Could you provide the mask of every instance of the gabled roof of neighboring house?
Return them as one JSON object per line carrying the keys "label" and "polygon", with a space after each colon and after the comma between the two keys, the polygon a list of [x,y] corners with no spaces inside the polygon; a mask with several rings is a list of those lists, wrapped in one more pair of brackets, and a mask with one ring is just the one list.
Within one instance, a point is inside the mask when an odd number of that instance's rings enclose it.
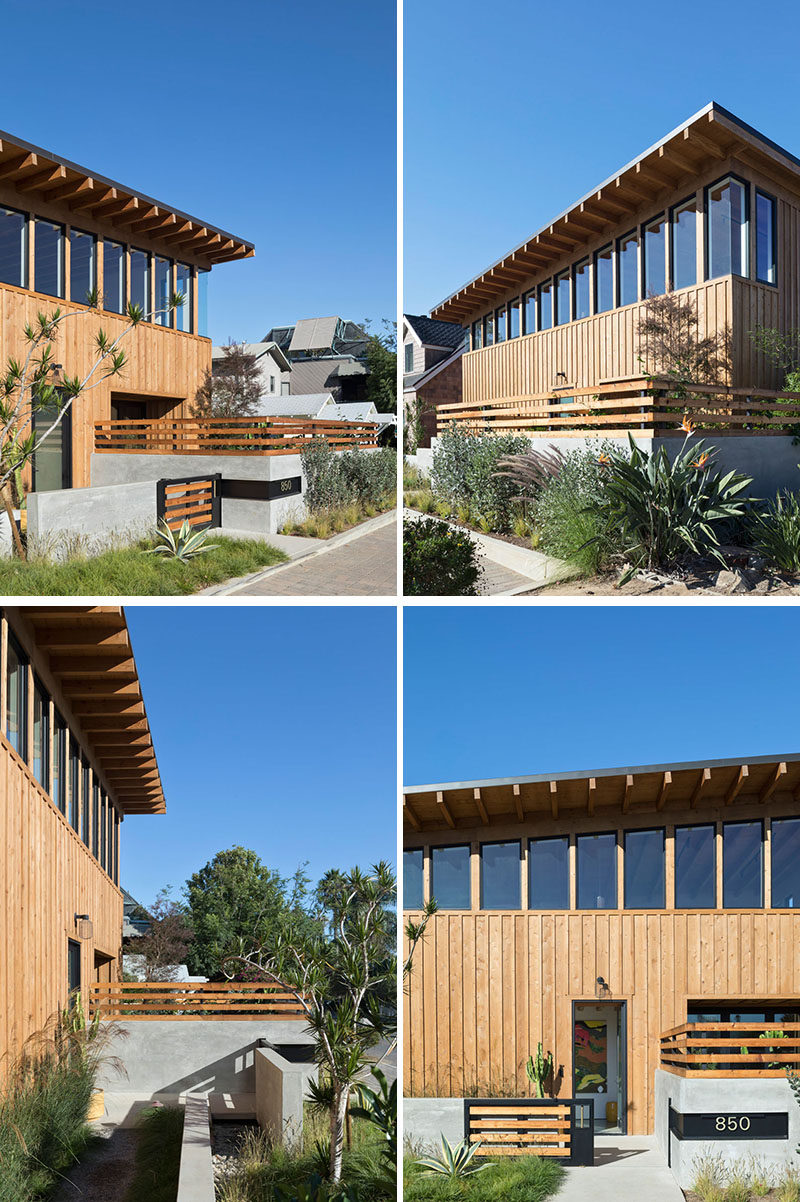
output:
{"label": "gabled roof of neighboring house", "polygon": [[[292,371],[292,364],[276,341],[266,341],[259,343],[242,343],[245,353],[254,355],[257,360],[269,355],[276,361],[282,371]],[[212,349],[212,362],[222,362],[225,357],[225,347],[215,345]]]}
{"label": "gabled roof of neighboring house", "polygon": [[99,175],[54,153],[24,141],[4,131],[0,131],[0,171],[4,182],[13,186],[23,185],[27,192],[38,192],[48,199],[68,200],[78,223],[80,212],[90,212],[112,228],[119,227],[121,237],[128,241],[140,221],[149,238],[170,243],[179,259],[182,246],[194,257],[208,260],[208,265],[253,256],[253,244],[117,182]]}
{"label": "gabled roof of neighboring house", "polygon": [[464,331],[461,325],[453,322],[437,320],[423,315],[414,315],[404,314],[404,319],[417,335],[424,346],[440,348],[456,348],[464,342]]}
{"label": "gabled roof of neighboring house", "polygon": [[596,239],[600,233],[617,225],[626,209],[636,209],[651,198],[655,204],[661,193],[675,191],[683,179],[691,179],[710,157],[722,160],[735,153],[755,165],[767,165],[769,171],[798,189],[799,159],[713,101],[592,190],[504,256],[432,308],[432,317],[461,322],[480,307],[488,309],[495,300],[532,275],[545,271],[567,254],[580,253],[579,247]]}
{"label": "gabled roof of neighboring house", "polygon": [[264,397],[259,403],[258,412],[259,416],[317,416],[333,402],[333,396],[328,392],[279,396],[272,398]]}
{"label": "gabled roof of neighboring house", "polygon": [[293,395],[322,392],[342,378],[341,367],[358,361],[350,359],[329,358],[320,358],[293,360],[291,367],[291,386]]}
{"label": "gabled roof of neighboring house", "polygon": [[407,377],[404,381],[404,391],[417,390],[426,384],[441,372],[463,356],[465,348],[463,343],[449,356],[441,360],[430,368],[415,377]]}

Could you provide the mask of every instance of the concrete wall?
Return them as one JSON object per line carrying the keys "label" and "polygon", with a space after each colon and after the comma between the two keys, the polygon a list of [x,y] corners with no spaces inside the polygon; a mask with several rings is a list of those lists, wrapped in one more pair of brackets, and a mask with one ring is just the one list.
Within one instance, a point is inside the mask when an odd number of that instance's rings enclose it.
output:
{"label": "concrete wall", "polygon": [[464,1098],[432,1098],[404,1097],[402,1104],[402,1123],[403,1139],[416,1147],[439,1148],[443,1134],[451,1144],[462,1142],[464,1138]]}
{"label": "concrete wall", "polygon": [[[676,1179],[683,1188],[690,1188],[694,1172],[694,1160],[702,1153],[709,1150],[722,1155],[726,1161],[740,1160],[751,1155],[771,1166],[781,1168],[794,1159],[794,1151],[800,1142],[800,1108],[794,1100],[787,1081],[782,1079],[734,1079],[723,1077],[689,1079],[658,1069],[655,1073],[655,1133],[659,1147],[667,1160]],[[679,1140],[668,1131],[668,1107],[682,1113],[785,1112],[789,1115],[788,1140]]]}
{"label": "concrete wall", "polygon": [[186,1099],[177,1197],[175,1202],[215,1202],[215,1192],[208,1099],[201,1097],[191,1097]]}
{"label": "concrete wall", "polygon": [[27,527],[29,539],[57,552],[68,541],[78,535],[86,539],[88,551],[96,549],[113,537],[123,541],[133,541],[152,530],[156,521],[156,490],[154,482],[147,481],[120,485],[30,493],[27,499]]}
{"label": "concrete wall", "polygon": [[255,1079],[256,1113],[259,1124],[274,1140],[289,1146],[296,1145],[302,1137],[303,1123],[303,1104],[307,1094],[307,1087],[310,1079],[316,1079],[317,1071],[315,1064],[290,1062],[271,1048],[258,1048],[255,1052]]}

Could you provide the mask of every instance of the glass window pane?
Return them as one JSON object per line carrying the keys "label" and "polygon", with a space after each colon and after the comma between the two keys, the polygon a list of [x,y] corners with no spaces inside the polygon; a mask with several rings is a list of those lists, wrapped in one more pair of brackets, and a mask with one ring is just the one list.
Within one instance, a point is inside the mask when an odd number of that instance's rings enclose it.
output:
{"label": "glass window pane", "polygon": [[521,332],[521,300],[518,298],[509,303],[509,324],[508,337],[512,339],[520,336]]}
{"label": "glass window pane", "polygon": [[62,812],[66,814],[67,772],[66,753],[67,729],[63,718],[58,710],[54,710],[53,735],[53,779],[52,796],[55,803]]}
{"label": "glass window pane", "polygon": [[520,843],[515,841],[482,844],[481,850],[481,909],[521,909],[521,876]]}
{"label": "glass window pane", "polygon": [[470,882],[470,846],[451,847],[435,848],[431,849],[431,895],[436,901],[440,909],[469,909],[471,905]]}
{"label": "glass window pane", "polygon": [[692,200],[674,210],[672,217],[672,268],[673,288],[678,289],[695,285],[697,281],[696,261],[697,247],[697,207],[696,200]]}
{"label": "glass window pane", "polygon": [[595,309],[596,313],[606,312],[613,308],[614,303],[613,294],[613,254],[612,249],[610,245],[595,253]]}
{"label": "glass window pane", "polygon": [[107,834],[107,816],[108,802],[104,791],[100,798],[100,823],[99,846],[99,860],[102,867],[106,868]]}
{"label": "glass window pane", "polygon": [[27,287],[27,221],[24,214],[0,206],[0,282],[22,287]]}
{"label": "glass window pane", "polygon": [[675,887],[677,908],[714,908],[716,898],[715,831],[712,825],[686,827],[675,827]]}
{"label": "glass window pane", "polygon": [[34,290],[51,296],[64,297],[64,231],[61,225],[37,219],[34,223]]}
{"label": "glass window pane", "polygon": [[800,908],[800,817],[789,819],[776,819],[772,820],[771,853],[772,879],[772,906],[780,908]]}
{"label": "glass window pane", "polygon": [[482,333],[482,320],[476,320],[472,326],[472,346],[474,350],[481,349],[483,344]]}
{"label": "glass window pane", "polygon": [[543,331],[552,328],[553,322],[553,285],[552,281],[548,281],[539,287],[539,330]]}
{"label": "glass window pane", "polygon": [[665,833],[663,829],[631,831],[625,833],[624,904],[627,909],[663,909],[665,905]]}
{"label": "glass window pane", "polygon": [[130,303],[140,306],[146,320],[151,320],[150,277],[150,257],[148,253],[137,249],[130,249]]}
{"label": "glass window pane", "polygon": [[666,290],[666,221],[664,217],[660,217],[646,225],[644,236],[645,296],[655,296],[662,295]]}
{"label": "glass window pane", "polygon": [[28,758],[27,747],[27,692],[28,670],[27,661],[16,642],[9,633],[7,649],[7,692],[6,715],[6,735],[8,742],[27,763]]}
{"label": "glass window pane", "polygon": [[708,278],[731,274],[748,275],[746,200],[745,188],[737,180],[728,179],[708,189]]}
{"label": "glass window pane", "polygon": [[155,261],[155,319],[158,325],[172,328],[173,320],[172,312],[168,306],[172,295],[171,274],[171,260],[156,256]]}
{"label": "glass window pane", "polygon": [[759,907],[763,906],[762,867],[762,825],[759,821],[723,823],[723,904],[725,908],[738,908]]}
{"label": "glass window pane", "polygon": [[124,311],[124,274],[123,245],[106,240],[104,241],[103,268],[104,277],[103,284],[103,309],[120,314]]}
{"label": "glass window pane", "polygon": [[774,199],[756,190],[756,274],[759,281],[776,284],[776,207]]}
{"label": "glass window pane", "polygon": [[70,824],[76,832],[79,827],[79,796],[80,774],[80,758],[79,749],[74,737],[68,734],[69,748],[69,818]]}
{"label": "glass window pane", "polygon": [[537,292],[535,288],[523,297],[523,316],[524,334],[530,334],[537,331]]}
{"label": "glass window pane", "polygon": [[99,856],[100,814],[100,790],[96,779],[93,784],[92,795],[92,818],[91,822],[92,832],[92,852],[96,860]]}
{"label": "glass window pane", "polygon": [[587,910],[604,909],[615,909],[617,904],[616,837],[614,833],[578,836],[576,841],[577,851],[577,888],[578,908]]}
{"label": "glass window pane", "polygon": [[484,345],[489,346],[493,344],[494,340],[494,317],[493,313],[488,313],[484,319]]}
{"label": "glass window pane", "polygon": [[618,281],[619,303],[622,306],[638,301],[639,297],[638,284],[638,236],[635,230],[618,241]]}
{"label": "glass window pane", "polygon": [[422,909],[423,903],[423,852],[421,848],[411,850],[404,850],[403,857],[403,905],[405,909],[414,910]]}
{"label": "glass window pane", "polygon": [[186,265],[177,262],[176,267],[176,291],[185,297],[183,305],[176,308],[176,329],[187,332],[193,332],[192,291],[192,268]]}
{"label": "glass window pane", "polygon": [[569,838],[564,836],[544,839],[532,839],[529,844],[529,909],[569,909]]}
{"label": "glass window pane", "polygon": [[93,235],[72,228],[69,235],[70,245],[70,300],[81,303],[88,303],[88,295],[96,288],[96,241]]}
{"label": "glass window pane", "polygon": [[588,259],[574,266],[574,318],[578,320],[590,316],[590,278],[589,261]]}
{"label": "glass window pane", "polygon": [[200,336],[204,337],[208,337],[208,285],[209,269],[197,269],[198,305],[197,331]]}
{"label": "glass window pane", "polygon": [[556,277],[556,325],[566,324],[571,318],[570,277],[569,272],[565,272]]}
{"label": "glass window pane", "polygon": [[506,340],[506,307],[501,307],[496,310],[495,317],[495,339],[498,344]]}
{"label": "glass window pane", "polygon": [[91,797],[90,788],[91,782],[90,767],[86,759],[81,760],[81,789],[82,793],[81,816],[81,838],[86,846],[90,847],[91,813],[90,805]]}
{"label": "glass window pane", "polygon": [[32,426],[37,439],[44,438],[37,446],[33,459],[33,475],[34,491],[39,492],[60,490],[70,486],[71,468],[71,409],[64,413],[58,426],[51,428],[59,413],[59,405],[51,404],[38,409],[32,414]]}
{"label": "glass window pane", "polygon": [[34,686],[33,713],[32,770],[35,777],[45,790],[49,790],[49,697],[40,682],[35,681]]}

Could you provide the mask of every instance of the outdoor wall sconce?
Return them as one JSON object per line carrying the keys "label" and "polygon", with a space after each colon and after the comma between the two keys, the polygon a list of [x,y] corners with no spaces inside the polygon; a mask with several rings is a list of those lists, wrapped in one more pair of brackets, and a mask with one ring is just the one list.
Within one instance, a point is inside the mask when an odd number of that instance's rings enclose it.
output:
{"label": "outdoor wall sconce", "polygon": [[80,939],[91,939],[93,935],[93,924],[89,915],[76,913],[74,917],[77,932]]}
{"label": "outdoor wall sconce", "polygon": [[611,997],[611,992],[610,987],[602,976],[599,976],[596,980],[596,996],[600,998]]}

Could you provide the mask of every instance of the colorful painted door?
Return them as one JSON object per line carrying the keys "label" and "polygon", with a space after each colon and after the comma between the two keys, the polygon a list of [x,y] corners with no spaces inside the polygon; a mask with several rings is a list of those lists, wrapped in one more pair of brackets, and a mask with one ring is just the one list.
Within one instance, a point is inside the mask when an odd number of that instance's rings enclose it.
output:
{"label": "colorful painted door", "polygon": [[608,1094],[608,1026],[605,1020],[589,1019],[580,1019],[575,1021],[574,1032],[574,1070],[576,1095],[583,1094]]}

